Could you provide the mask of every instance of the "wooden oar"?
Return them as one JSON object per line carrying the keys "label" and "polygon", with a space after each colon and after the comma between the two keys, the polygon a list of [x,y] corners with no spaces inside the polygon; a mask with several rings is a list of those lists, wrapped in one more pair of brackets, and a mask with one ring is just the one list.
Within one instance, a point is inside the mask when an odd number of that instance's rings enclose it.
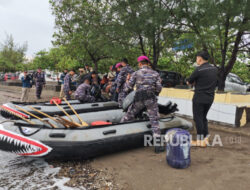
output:
{"label": "wooden oar", "polygon": [[48,124],[53,128],[57,128],[57,126],[53,124],[48,121],[46,121],[35,115],[24,109],[20,107],[15,105],[16,108],[26,113],[27,114],[28,114],[33,117],[37,119],[46,124]]}
{"label": "wooden oar", "polygon": [[75,127],[73,128],[78,127],[80,127],[73,122],[69,121],[68,120],[64,118],[59,116],[55,116],[58,120],[58,121],[63,123],[63,125],[67,125],[69,127]]}
{"label": "wooden oar", "polygon": [[[48,118],[49,118],[54,121],[60,124],[62,124],[62,123],[58,121],[58,120],[53,117],[52,117],[49,115],[33,107],[29,106],[28,105],[29,108],[43,115]],[[68,128],[68,126],[64,126],[67,128]]]}
{"label": "wooden oar", "polygon": [[63,111],[63,112],[71,121],[73,123],[79,127],[82,127],[82,125],[75,122],[71,116],[59,105],[55,102],[57,101],[53,101],[54,105],[55,103],[57,107],[62,111]]}
{"label": "wooden oar", "polygon": [[87,123],[84,121],[82,119],[78,114],[76,111],[70,104],[67,100],[68,99],[64,98],[63,99],[68,105],[77,117],[81,123],[83,127],[84,126],[89,126],[88,123]]}
{"label": "wooden oar", "polygon": [[37,124],[33,122],[15,113],[9,110],[2,106],[0,107],[5,110],[7,112],[25,121],[32,125],[33,125]]}

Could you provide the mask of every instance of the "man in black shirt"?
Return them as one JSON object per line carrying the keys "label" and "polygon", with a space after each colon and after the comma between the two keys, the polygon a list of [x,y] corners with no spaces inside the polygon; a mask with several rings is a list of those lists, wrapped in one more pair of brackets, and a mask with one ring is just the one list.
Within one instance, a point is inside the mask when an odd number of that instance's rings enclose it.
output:
{"label": "man in black shirt", "polygon": [[206,146],[208,142],[208,129],[207,114],[212,104],[214,99],[215,89],[217,85],[217,75],[218,71],[216,67],[208,63],[209,57],[209,55],[207,51],[202,51],[198,53],[197,52],[196,61],[198,65],[199,65],[191,75],[187,82],[188,85],[194,85],[195,87],[195,92],[193,98],[193,117],[196,125],[197,135],[197,141],[192,141],[192,145],[195,146],[206,147]]}

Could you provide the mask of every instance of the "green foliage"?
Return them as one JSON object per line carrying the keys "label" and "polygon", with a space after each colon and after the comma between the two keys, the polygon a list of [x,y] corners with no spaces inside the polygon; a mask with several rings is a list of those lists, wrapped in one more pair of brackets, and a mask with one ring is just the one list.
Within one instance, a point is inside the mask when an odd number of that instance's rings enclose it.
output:
{"label": "green foliage", "polygon": [[161,70],[172,71],[177,72],[181,74],[185,77],[189,77],[193,71],[194,70],[195,56],[193,51],[191,50],[184,50],[186,51],[179,52],[173,51],[164,55],[164,57],[160,58],[158,62],[158,66],[157,68]]}
{"label": "green foliage", "polygon": [[59,62],[56,66],[57,69],[61,71],[65,70],[63,69],[68,69],[68,70],[72,69],[76,69],[80,67],[81,67],[79,62],[77,60],[73,59],[70,57],[65,56],[61,58]]}
{"label": "green foliage", "polygon": [[6,39],[3,44],[0,44],[0,71],[5,71],[3,72],[10,71],[18,71],[18,70],[23,68],[22,64],[24,64],[25,60],[25,53],[27,49],[27,45],[25,42],[23,45],[15,44],[14,40],[12,36],[13,35],[8,35],[7,34]]}
{"label": "green foliage", "polygon": [[241,62],[237,61],[235,64],[233,70],[232,68],[232,73],[234,73],[238,75],[244,82],[250,83],[250,68],[248,67],[247,66],[247,65]]}

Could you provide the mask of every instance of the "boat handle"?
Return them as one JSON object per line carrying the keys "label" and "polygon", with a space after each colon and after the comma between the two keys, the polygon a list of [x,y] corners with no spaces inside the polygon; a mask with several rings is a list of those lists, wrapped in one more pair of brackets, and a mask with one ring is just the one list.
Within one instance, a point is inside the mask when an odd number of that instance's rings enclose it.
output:
{"label": "boat handle", "polygon": [[99,106],[99,104],[93,104],[90,106],[94,107]]}
{"label": "boat handle", "polygon": [[41,107],[32,107],[38,110],[41,110]]}
{"label": "boat handle", "polygon": [[62,108],[66,109],[70,109],[70,107],[69,106],[65,106]]}
{"label": "boat handle", "polygon": [[48,137],[55,138],[64,138],[67,136],[63,133],[53,133],[48,135],[50,136]]}
{"label": "boat handle", "polygon": [[103,135],[113,134],[116,133],[116,130],[110,130],[109,131],[105,131],[104,130]]}

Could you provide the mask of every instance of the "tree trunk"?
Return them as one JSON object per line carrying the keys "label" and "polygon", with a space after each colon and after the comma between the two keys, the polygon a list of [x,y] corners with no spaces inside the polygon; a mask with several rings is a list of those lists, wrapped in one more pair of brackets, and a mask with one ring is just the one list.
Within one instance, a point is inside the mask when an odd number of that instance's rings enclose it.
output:
{"label": "tree trunk", "polygon": [[[218,90],[220,91],[224,91],[225,85],[226,76],[228,75],[228,74],[232,69],[235,63],[237,56],[238,51],[239,49],[239,45],[242,39],[242,36],[244,32],[243,30],[239,30],[236,36],[233,49],[232,54],[229,61],[228,62],[228,63],[225,68],[223,64],[222,67],[219,72],[218,81]],[[243,25],[248,21],[246,20],[248,19],[244,18],[242,24]],[[225,50],[224,54],[226,52]]]}
{"label": "tree trunk", "polygon": [[225,85],[225,80],[226,78],[224,69],[220,69],[218,75],[218,91],[224,91]]}
{"label": "tree trunk", "polygon": [[94,60],[93,59],[94,67],[94,71],[98,72],[98,61]]}

